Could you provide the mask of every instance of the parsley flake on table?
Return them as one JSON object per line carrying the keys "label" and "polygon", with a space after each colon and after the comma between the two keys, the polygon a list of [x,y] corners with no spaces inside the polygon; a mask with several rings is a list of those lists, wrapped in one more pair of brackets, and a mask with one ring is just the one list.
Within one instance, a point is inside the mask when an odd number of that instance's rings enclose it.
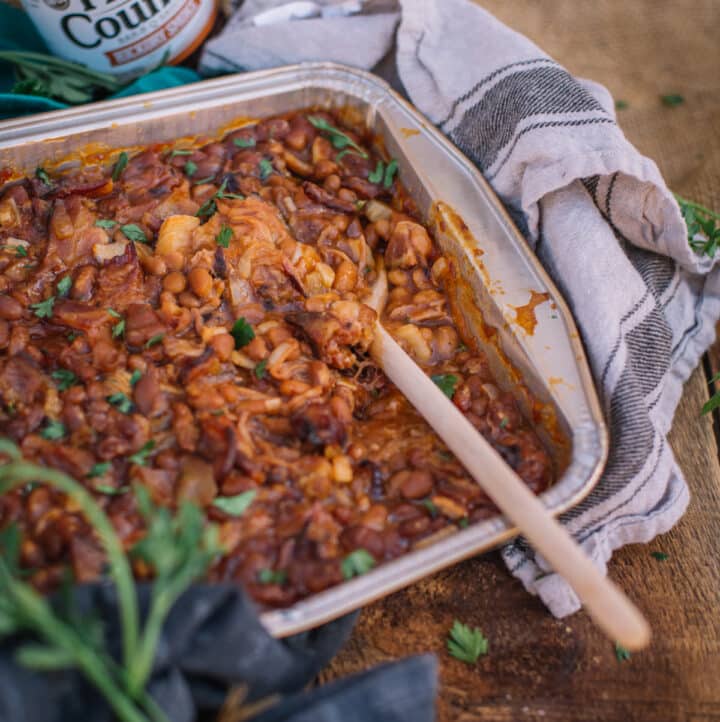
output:
{"label": "parsley flake on table", "polygon": [[432,375],[431,379],[448,398],[452,399],[456,388],[460,380],[455,374],[439,374],[437,375]]}
{"label": "parsley flake on table", "polygon": [[78,382],[78,378],[72,371],[65,369],[59,369],[51,373],[51,377],[57,382],[59,391],[64,391],[66,390]]}
{"label": "parsley flake on table", "polygon": [[368,158],[367,153],[345,133],[331,125],[324,119],[318,116],[307,116],[308,121],[317,129],[326,134],[334,148],[341,150],[349,147],[355,150],[363,158]]}
{"label": "parsley flake on table", "polygon": [[148,243],[147,237],[144,231],[136,224],[128,224],[120,226],[120,231],[130,240],[136,242]]}
{"label": "parsley flake on table", "polygon": [[250,343],[255,338],[255,334],[251,325],[246,321],[244,317],[241,317],[235,321],[230,332],[235,341],[235,349],[238,350]]}
{"label": "parsley flake on table", "polygon": [[106,397],[107,401],[122,413],[129,414],[133,408],[133,404],[129,397],[124,392],[117,392]]}
{"label": "parsley flake on table", "polygon": [[651,556],[655,559],[659,561],[664,561],[668,559],[669,555],[666,553],[658,551],[651,551]]}
{"label": "parsley flake on table", "polygon": [[122,173],[127,166],[129,158],[127,153],[123,150],[119,155],[116,163],[113,169],[111,177],[114,182],[118,181]]}
{"label": "parsley flake on table", "polygon": [[621,99],[619,99],[615,101],[615,108],[618,110],[623,110],[628,108],[629,107],[629,103],[625,100]]}
{"label": "parsley flake on table", "polygon": [[249,138],[238,137],[238,138],[233,139],[233,144],[240,148],[251,148],[256,146],[256,141],[253,137]]}
{"label": "parsley flake on table", "polygon": [[616,658],[619,662],[628,661],[631,657],[631,653],[624,647],[618,643],[615,643],[615,654]]}
{"label": "parsley flake on table", "polygon": [[489,645],[488,641],[483,635],[479,628],[471,628],[456,619],[451,630],[447,640],[447,645],[449,653],[455,658],[468,664],[474,664],[480,656],[487,654]]}
{"label": "parsley flake on table", "polygon": [[58,282],[57,287],[58,297],[66,297],[72,287],[72,280],[70,276],[66,275]]}
{"label": "parsley flake on table", "polygon": [[341,563],[341,571],[344,579],[348,580],[356,576],[362,575],[370,571],[375,565],[375,558],[366,550],[361,548],[354,551],[347,555]]}
{"label": "parsley flake on table", "polygon": [[98,462],[93,465],[90,470],[87,474],[87,478],[93,478],[97,477],[102,476],[110,470],[111,466],[111,462]]}
{"label": "parsley flake on table", "polygon": [[220,230],[215,239],[218,245],[222,246],[224,248],[228,248],[230,241],[233,237],[233,233],[232,228],[226,225],[222,225]]}
{"label": "parsley flake on table", "polygon": [[287,579],[287,572],[283,570],[275,570],[264,568],[258,574],[258,581],[263,584],[284,584]]}
{"label": "parsley flake on table", "polygon": [[149,440],[136,452],[128,456],[128,461],[140,466],[145,466],[149,457],[151,454],[155,446],[155,442],[153,440]]}
{"label": "parsley flake on table", "polygon": [[49,420],[45,427],[40,432],[41,437],[47,440],[57,440],[65,436],[66,430],[64,424],[56,420]]}
{"label": "parsley flake on table", "polygon": [[236,517],[241,516],[248,508],[254,499],[257,493],[255,490],[249,490],[237,495],[229,497],[218,497],[212,502],[214,506],[229,515]]}
{"label": "parsley flake on table", "polygon": [[679,94],[668,94],[660,96],[662,104],[668,107],[676,107],[684,103],[685,100],[683,96]]}
{"label": "parsley flake on table", "polygon": [[30,307],[38,318],[48,318],[52,317],[54,304],[56,299],[55,296],[50,296],[49,298],[41,302],[29,305]]}

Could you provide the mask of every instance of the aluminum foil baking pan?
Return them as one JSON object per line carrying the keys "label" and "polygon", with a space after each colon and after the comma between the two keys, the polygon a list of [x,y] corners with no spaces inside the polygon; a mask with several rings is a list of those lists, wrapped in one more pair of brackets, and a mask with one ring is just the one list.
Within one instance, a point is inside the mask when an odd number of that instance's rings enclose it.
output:
{"label": "aluminum foil baking pan", "polygon": [[[377,135],[388,154],[399,160],[400,176],[443,247],[456,261],[455,305],[466,326],[488,352],[500,385],[512,391],[552,452],[559,480],[541,498],[552,514],[562,513],[581,501],[597,481],[607,456],[607,433],[580,339],[566,304],[479,171],[419,113],[378,78],[371,74],[335,64],[317,63],[225,77],[173,89],[0,123],[0,173],[12,169],[31,173],[36,166],[56,167],[89,148],[100,159],[112,149],[173,141],[178,137],[216,135],[245,120],[312,106],[340,108],[363,119]],[[264,611],[262,622],[273,635],[284,636],[317,626],[470,556],[488,549],[518,534],[501,515],[458,531],[451,530],[366,574],[280,610]]]}

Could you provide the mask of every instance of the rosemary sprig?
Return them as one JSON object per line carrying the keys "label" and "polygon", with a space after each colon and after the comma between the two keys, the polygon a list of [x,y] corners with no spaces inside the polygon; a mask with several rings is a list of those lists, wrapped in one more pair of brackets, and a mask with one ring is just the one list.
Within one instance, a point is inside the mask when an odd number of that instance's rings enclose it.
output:
{"label": "rosemary sprig", "polygon": [[0,439],[0,453],[8,459],[0,467],[0,495],[26,483],[42,481],[60,490],[73,499],[93,527],[107,555],[109,573],[116,585],[122,632],[122,661],[119,665],[81,625],[59,615],[46,599],[20,578],[18,566],[19,534],[11,527],[2,532],[0,563],[0,635],[5,636],[23,630],[35,633],[44,644],[24,646],[19,653],[19,661],[39,669],[76,667],[100,690],[117,717],[123,722],[167,722],[167,718],[145,690],[164,620],[177,599],[194,580],[202,575],[219,551],[216,528],[212,525],[205,527],[202,512],[195,506],[186,502],[174,518],[167,509],[154,507],[142,486],[136,488],[138,503],[147,525],[147,533],[133,551],[156,571],[146,623],[140,628],[137,596],[128,558],[108,518],[87,490],[75,480],[60,471],[39,466],[23,459],[17,445],[6,439]]}

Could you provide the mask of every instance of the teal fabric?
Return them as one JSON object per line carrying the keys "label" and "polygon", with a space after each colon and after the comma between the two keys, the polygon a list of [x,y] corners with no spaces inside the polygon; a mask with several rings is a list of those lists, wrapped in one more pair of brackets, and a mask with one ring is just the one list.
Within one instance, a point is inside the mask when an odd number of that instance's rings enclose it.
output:
{"label": "teal fabric", "polygon": [[[47,53],[48,49],[26,13],[0,1],[0,48],[4,50],[23,50]],[[35,96],[15,94],[9,92],[15,82],[12,64],[0,61],[0,120],[34,113],[38,113],[70,107],[65,104],[52,99]],[[198,81],[200,77],[194,70],[182,67],[164,66],[141,77],[109,98],[124,97],[164,89]]]}

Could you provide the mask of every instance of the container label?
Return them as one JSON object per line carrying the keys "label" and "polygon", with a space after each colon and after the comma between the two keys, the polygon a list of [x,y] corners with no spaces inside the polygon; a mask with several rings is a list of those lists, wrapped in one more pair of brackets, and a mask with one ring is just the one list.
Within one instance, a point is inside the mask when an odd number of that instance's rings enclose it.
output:
{"label": "container label", "polygon": [[215,15],[215,0],[23,0],[23,4],[52,51],[59,56],[85,64],[95,69],[120,74],[146,69],[159,62],[168,51],[171,57],[176,57],[192,46],[208,32]]}

